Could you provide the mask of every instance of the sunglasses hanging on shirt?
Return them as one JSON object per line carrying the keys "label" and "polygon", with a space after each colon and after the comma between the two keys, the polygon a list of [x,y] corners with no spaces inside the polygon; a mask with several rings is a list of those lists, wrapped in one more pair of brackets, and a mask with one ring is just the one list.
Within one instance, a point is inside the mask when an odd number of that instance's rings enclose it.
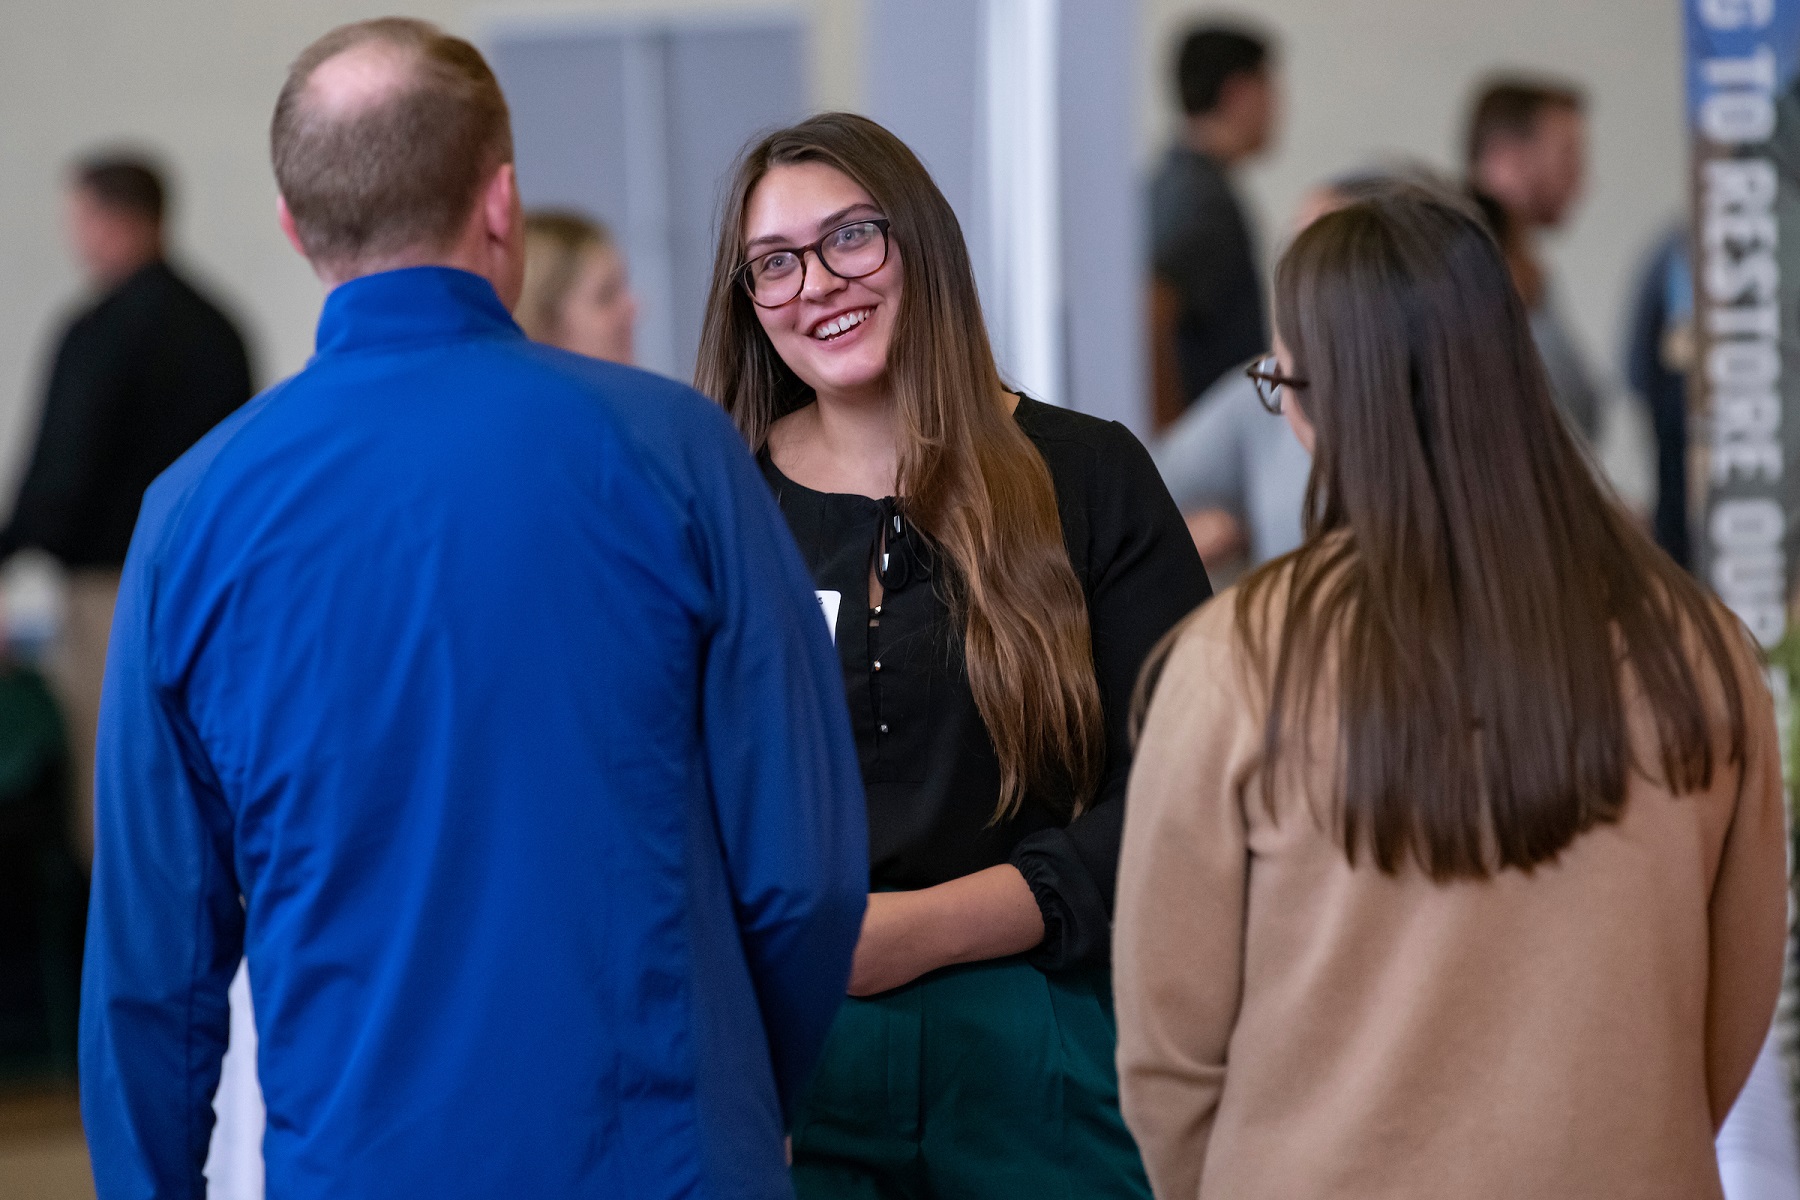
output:
{"label": "sunglasses hanging on shirt", "polygon": [[900,591],[916,578],[928,580],[931,576],[931,566],[928,549],[922,537],[901,512],[898,500],[886,499],[881,502],[883,508],[882,543],[878,552],[876,576],[884,591]]}

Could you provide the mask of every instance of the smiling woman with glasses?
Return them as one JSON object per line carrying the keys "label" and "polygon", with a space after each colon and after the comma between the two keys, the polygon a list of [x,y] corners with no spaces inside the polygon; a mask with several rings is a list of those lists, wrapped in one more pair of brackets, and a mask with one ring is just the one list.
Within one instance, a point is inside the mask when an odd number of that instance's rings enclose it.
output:
{"label": "smiling woman with glasses", "polygon": [[1147,454],[1123,427],[1041,404],[1003,386],[987,338],[966,247],[952,211],[917,158],[888,131],[862,117],[829,113],[755,143],[742,158],[724,208],[697,383],[723,404],[753,448],[811,571],[840,659],[867,792],[872,871],[870,902],[848,992],[811,1092],[793,1118],[795,1185],[802,1200],[879,1195],[1149,1197],[1138,1156],[1118,1112],[1109,981],[1110,912],[1130,750],[1126,730],[1131,683],[1150,645],[1208,593],[1203,566]]}

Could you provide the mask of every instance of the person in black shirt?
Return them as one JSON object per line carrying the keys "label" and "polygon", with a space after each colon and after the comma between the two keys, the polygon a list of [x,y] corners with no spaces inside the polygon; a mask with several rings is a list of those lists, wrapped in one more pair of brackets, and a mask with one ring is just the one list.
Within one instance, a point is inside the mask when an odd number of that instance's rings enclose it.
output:
{"label": "person in black shirt", "polygon": [[1692,572],[1696,567],[1690,528],[1688,462],[1689,443],[1687,385],[1695,354],[1693,322],[1693,282],[1688,248],[1689,232],[1685,222],[1661,235],[1641,270],[1633,298],[1624,358],[1624,375],[1629,385],[1648,410],[1656,449],[1657,489],[1651,529],[1656,541],[1675,561]]}
{"label": "person in black shirt", "polygon": [[1230,170],[1266,151],[1274,137],[1279,102],[1267,42],[1251,33],[1231,27],[1203,27],[1186,35],[1178,55],[1177,78],[1184,120],[1180,135],[1150,184],[1148,217],[1151,242],[1150,312],[1154,417],[1158,429],[1165,428],[1223,375],[1268,347],[1260,264],[1251,223],[1231,184]]}
{"label": "person in black shirt", "polygon": [[243,340],[228,318],[164,261],[165,184],[153,166],[136,158],[111,156],[88,160],[75,168],[68,198],[68,225],[74,250],[98,299],[68,323],[55,353],[36,443],[9,521],[0,531],[0,562],[27,546],[47,551],[68,570],[64,631],[49,667],[68,721],[77,770],[76,841],[90,855],[93,739],[113,605],[143,491],[203,434],[252,395],[251,372]]}
{"label": "person in black shirt", "polygon": [[1035,1193],[1148,1197],[1141,1165],[1118,1113],[1109,981],[1110,918],[1130,751],[1126,722],[1133,683],[1150,646],[1210,593],[1203,565],[1148,455],[1124,427],[1048,406],[1003,388],[988,344],[966,247],[952,211],[917,158],[886,129],[858,116],[826,113],[749,148],[725,207],[697,382],[724,405],[754,448],[812,572],[840,657],[869,805],[872,890],[847,1002],[794,1130],[795,1185],[801,1198],[877,1195],[1004,1197]]}

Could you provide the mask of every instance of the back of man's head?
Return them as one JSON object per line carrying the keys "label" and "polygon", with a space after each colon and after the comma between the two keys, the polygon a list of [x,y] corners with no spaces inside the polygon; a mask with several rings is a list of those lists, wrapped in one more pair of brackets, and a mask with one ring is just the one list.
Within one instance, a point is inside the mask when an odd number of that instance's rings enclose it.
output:
{"label": "back of man's head", "polygon": [[1548,111],[1557,110],[1580,114],[1585,103],[1580,88],[1560,81],[1520,75],[1491,77],[1478,91],[1470,113],[1466,146],[1466,165],[1473,176],[1482,159],[1495,144],[1503,140],[1528,140],[1536,134],[1540,118]]}
{"label": "back of man's head", "polygon": [[163,223],[167,202],[167,187],[160,169],[147,158],[132,153],[102,153],[83,159],[75,165],[71,173],[73,185],[83,191],[101,207],[116,215],[137,219],[158,227]]}
{"label": "back of man's head", "polygon": [[1235,75],[1264,71],[1269,55],[1269,46],[1264,39],[1244,28],[1225,25],[1209,25],[1194,29],[1184,37],[1178,54],[1176,73],[1179,95],[1183,110],[1189,117],[1211,113],[1218,106],[1227,81]]}
{"label": "back of man's head", "polygon": [[497,81],[477,49],[428,23],[404,18],[382,18],[339,27],[310,45],[293,64],[277,102],[271,129],[271,150],[278,187],[308,259],[343,273],[355,273],[357,266],[411,252],[439,250],[454,241],[469,216],[483,182],[513,155],[508,107]]}

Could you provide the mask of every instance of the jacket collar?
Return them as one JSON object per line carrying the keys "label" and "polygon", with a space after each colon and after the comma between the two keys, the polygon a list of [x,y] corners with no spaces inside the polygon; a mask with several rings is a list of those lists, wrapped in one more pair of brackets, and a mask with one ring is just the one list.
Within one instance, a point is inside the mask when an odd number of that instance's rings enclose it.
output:
{"label": "jacket collar", "polygon": [[321,355],[423,342],[491,336],[524,337],[486,278],[449,267],[421,266],[376,273],[344,282],[328,294],[318,324],[316,350]]}

